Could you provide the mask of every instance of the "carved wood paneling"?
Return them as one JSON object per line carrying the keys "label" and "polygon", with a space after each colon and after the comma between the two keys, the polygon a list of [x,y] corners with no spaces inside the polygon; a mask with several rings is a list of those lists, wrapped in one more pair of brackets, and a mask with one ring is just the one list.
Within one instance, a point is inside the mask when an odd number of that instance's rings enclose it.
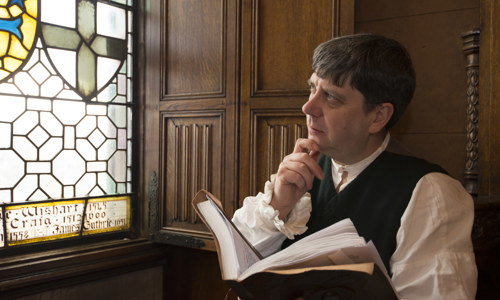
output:
{"label": "carved wood paneling", "polygon": [[[157,172],[158,205],[150,204],[150,216],[156,212],[151,208],[157,207],[158,231],[153,235],[156,242],[192,247],[207,247],[206,243],[197,238],[207,238],[208,232],[191,207],[191,200],[199,189],[207,189],[219,198],[226,210],[233,211],[237,201],[237,186],[233,183],[237,177],[237,109],[239,77],[237,73],[238,64],[239,0],[182,0],[168,1],[152,0],[149,31],[156,33],[148,39],[152,49],[147,59],[152,64],[146,76],[146,85],[153,89],[146,89],[146,109],[149,113],[144,122],[151,123],[146,133],[145,143],[154,142],[153,146],[146,146],[148,151],[145,155],[146,164],[150,166],[149,161],[157,161],[156,168],[150,167],[144,172],[150,174]],[[148,194],[155,195],[151,189]]]}
{"label": "carved wood paneling", "polygon": [[[156,172],[157,177],[148,178],[151,185],[157,180],[157,196],[154,189],[146,190],[151,199],[158,199],[157,205],[151,201],[149,209],[152,218],[159,220],[148,225],[160,229],[154,237],[167,243],[178,245],[198,246],[198,241],[183,239],[189,236],[206,238],[207,230],[197,218],[191,207],[191,201],[198,189],[205,188],[220,198],[225,210],[231,215],[243,197],[255,192],[275,170],[283,157],[292,151],[296,138],[305,135],[304,118],[300,108],[307,99],[308,89],[306,82],[311,73],[312,50],[320,43],[342,33],[353,33],[354,0],[269,1],[257,0],[184,0],[168,1],[152,0],[148,30],[151,34],[146,41],[151,48],[146,59],[149,71],[145,75],[145,97],[146,123],[145,143],[145,175],[150,176]],[[266,158],[261,159],[260,153],[265,153]]]}
{"label": "carved wood paneling", "polygon": [[177,228],[199,230],[206,231],[198,218],[191,205],[191,200],[200,189],[206,189],[219,196],[222,192],[223,164],[223,157],[224,153],[220,146],[224,144],[222,131],[223,115],[219,113],[195,113],[182,115],[172,115],[164,114],[163,119],[164,137],[166,138],[163,142],[164,148],[162,152],[165,169],[163,179],[165,206],[163,210],[166,213],[163,226],[173,230]]}
{"label": "carved wood paneling", "polygon": [[226,30],[224,30],[227,21],[224,14],[226,5],[226,0],[210,0],[206,1],[192,0],[184,0],[180,1],[163,1],[163,15],[162,34],[160,38],[164,39],[162,52],[162,81],[163,99],[180,98],[206,97],[210,96],[214,97],[223,95],[224,91]]}
{"label": "carved wood paneling", "polygon": [[299,138],[307,136],[307,128],[304,115],[301,111],[291,110],[278,112],[272,111],[253,112],[252,117],[252,139],[251,143],[252,147],[251,152],[252,169],[251,184],[252,194],[256,194],[259,191],[263,191],[265,180],[269,179],[270,175],[275,173],[284,157],[293,152],[295,141]]}
{"label": "carved wood paneling", "polygon": [[472,196],[476,197],[478,193],[478,169],[479,147],[478,142],[479,100],[479,40],[480,34],[479,30],[474,30],[461,35],[464,41],[463,50],[467,60],[466,65],[467,86],[466,93],[467,102],[466,146],[466,162],[464,176],[464,184],[466,189]]}

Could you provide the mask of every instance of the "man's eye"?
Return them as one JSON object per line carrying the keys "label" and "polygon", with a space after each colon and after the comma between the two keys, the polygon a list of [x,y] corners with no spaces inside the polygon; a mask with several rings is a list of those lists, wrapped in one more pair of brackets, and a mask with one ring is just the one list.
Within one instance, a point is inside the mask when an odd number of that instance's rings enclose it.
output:
{"label": "man's eye", "polygon": [[326,97],[328,100],[329,101],[334,102],[338,100],[334,95],[326,93]]}

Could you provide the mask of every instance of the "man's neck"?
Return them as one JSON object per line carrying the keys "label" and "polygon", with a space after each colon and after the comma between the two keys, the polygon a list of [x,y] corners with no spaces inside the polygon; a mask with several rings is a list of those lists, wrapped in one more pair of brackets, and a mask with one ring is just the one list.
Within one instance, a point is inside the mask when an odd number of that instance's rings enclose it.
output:
{"label": "man's neck", "polygon": [[[367,142],[365,147],[363,147],[364,151],[358,154],[354,157],[349,159],[343,159],[345,160],[340,159],[332,158],[337,164],[344,165],[352,165],[362,161],[371,156],[376,152],[381,152],[386,149],[390,136],[389,131],[384,131],[384,132],[376,135],[372,135]],[[383,145],[383,149],[380,151],[379,150]]]}
{"label": "man's neck", "polygon": [[355,178],[383,152],[387,147],[391,136],[387,133],[384,139],[378,148],[374,151],[368,156],[361,160],[353,164],[340,164],[332,159],[332,177],[333,181],[336,186],[339,184],[342,174],[345,170],[349,174],[345,184],[347,184]]}

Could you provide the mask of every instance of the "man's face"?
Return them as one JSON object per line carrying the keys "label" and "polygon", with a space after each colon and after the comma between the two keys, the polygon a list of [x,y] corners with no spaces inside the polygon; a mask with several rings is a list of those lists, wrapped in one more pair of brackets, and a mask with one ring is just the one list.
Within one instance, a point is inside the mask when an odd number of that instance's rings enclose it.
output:
{"label": "man's face", "polygon": [[303,105],[302,109],[307,118],[308,132],[308,138],[314,140],[319,146],[321,152],[337,161],[341,163],[348,164],[356,163],[371,154],[371,150],[369,142],[371,131],[370,127],[375,117],[375,111],[365,112],[364,105],[364,97],[358,90],[351,87],[350,80],[347,80],[342,87],[332,84],[329,80],[318,77],[314,72],[309,80],[309,83],[311,92],[308,101]]}

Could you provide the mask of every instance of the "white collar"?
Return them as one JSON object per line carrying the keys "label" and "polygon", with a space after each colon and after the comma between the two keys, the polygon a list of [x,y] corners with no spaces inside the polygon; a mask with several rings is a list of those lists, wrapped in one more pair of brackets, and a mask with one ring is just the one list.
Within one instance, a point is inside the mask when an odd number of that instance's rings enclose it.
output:
{"label": "white collar", "polygon": [[332,163],[332,177],[334,185],[337,186],[341,179],[343,171],[348,171],[348,175],[346,183],[341,185],[340,190],[344,188],[354,179],[370,164],[386,149],[390,140],[390,135],[388,132],[382,144],[370,155],[364,159],[356,163],[349,165],[343,165],[334,161],[335,160],[331,159]]}

